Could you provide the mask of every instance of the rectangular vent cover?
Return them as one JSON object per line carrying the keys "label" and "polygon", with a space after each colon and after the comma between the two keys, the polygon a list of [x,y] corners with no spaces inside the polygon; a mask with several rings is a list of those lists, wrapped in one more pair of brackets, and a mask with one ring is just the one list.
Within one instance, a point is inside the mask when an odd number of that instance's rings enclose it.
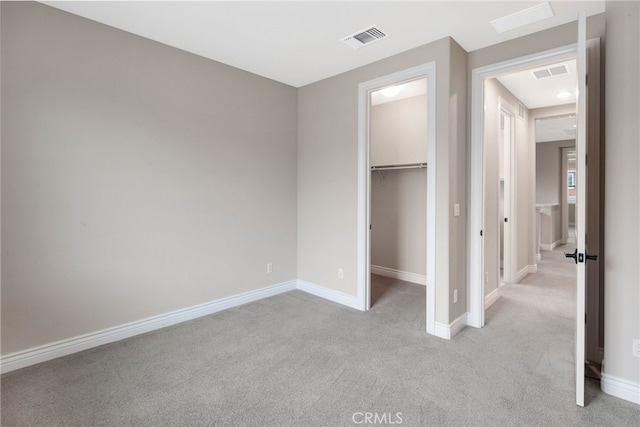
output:
{"label": "rectangular vent cover", "polygon": [[382,31],[374,26],[370,26],[351,35],[343,38],[339,41],[341,41],[349,46],[354,49],[358,49],[366,45],[370,44],[388,36]]}
{"label": "rectangular vent cover", "polygon": [[569,71],[566,65],[555,65],[548,68],[545,68],[532,71],[533,76],[537,80],[544,78],[565,74],[567,74]]}

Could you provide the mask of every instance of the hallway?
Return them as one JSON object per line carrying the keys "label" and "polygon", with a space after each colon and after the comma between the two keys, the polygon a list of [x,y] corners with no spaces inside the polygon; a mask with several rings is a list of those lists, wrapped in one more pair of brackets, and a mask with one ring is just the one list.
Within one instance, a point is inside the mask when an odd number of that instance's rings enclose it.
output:
{"label": "hallway", "polygon": [[[576,292],[575,265],[564,257],[564,252],[574,249],[572,245],[562,245],[551,251],[542,251],[542,258],[538,264],[538,272],[527,276],[519,283],[506,285],[500,288],[500,298],[486,310],[486,329],[503,338],[501,345],[506,346],[505,350],[521,360],[540,384],[542,389],[550,391],[554,390],[567,399],[572,399],[574,391],[574,359]],[[600,392],[598,382],[587,383],[587,401]]]}

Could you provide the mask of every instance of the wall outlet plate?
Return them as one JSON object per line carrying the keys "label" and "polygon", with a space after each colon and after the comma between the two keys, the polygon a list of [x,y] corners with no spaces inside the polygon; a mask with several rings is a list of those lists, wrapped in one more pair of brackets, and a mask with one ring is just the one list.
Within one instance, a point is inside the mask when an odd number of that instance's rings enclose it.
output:
{"label": "wall outlet plate", "polygon": [[633,339],[633,348],[632,353],[634,357],[636,357],[640,358],[640,339]]}

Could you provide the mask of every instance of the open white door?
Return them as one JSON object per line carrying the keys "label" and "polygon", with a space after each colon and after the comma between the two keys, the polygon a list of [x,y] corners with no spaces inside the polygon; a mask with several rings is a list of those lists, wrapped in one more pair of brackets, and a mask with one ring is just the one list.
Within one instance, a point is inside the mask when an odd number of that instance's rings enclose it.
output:
{"label": "open white door", "polygon": [[587,187],[586,170],[586,134],[587,130],[586,115],[586,73],[587,69],[586,56],[586,13],[582,10],[579,15],[577,54],[578,86],[577,107],[576,150],[576,220],[575,224],[576,232],[576,250],[571,254],[566,255],[575,258],[577,273],[577,284],[576,291],[577,295],[576,314],[576,358],[575,362],[576,374],[576,404],[584,407],[585,393],[585,331],[586,317],[585,313],[586,277],[586,193]]}

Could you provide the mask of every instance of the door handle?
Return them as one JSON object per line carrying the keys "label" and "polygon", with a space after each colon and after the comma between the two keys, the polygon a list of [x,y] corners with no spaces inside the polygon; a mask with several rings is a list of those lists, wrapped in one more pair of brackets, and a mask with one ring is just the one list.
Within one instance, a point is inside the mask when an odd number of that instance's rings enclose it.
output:
{"label": "door handle", "polygon": [[585,262],[585,257],[587,261],[588,260],[594,261],[598,259],[598,255],[591,255],[585,252],[585,254],[579,253],[578,254],[577,248],[576,248],[573,253],[564,253],[565,257],[569,258],[573,258],[576,264],[579,262],[581,263]]}
{"label": "door handle", "polygon": [[585,256],[587,260],[589,260],[596,261],[598,257],[598,255],[591,255],[585,252]]}
{"label": "door handle", "polygon": [[578,248],[576,248],[573,253],[564,253],[565,257],[569,258],[573,258],[576,264],[578,263],[578,258],[577,253],[578,255],[577,249]]}

